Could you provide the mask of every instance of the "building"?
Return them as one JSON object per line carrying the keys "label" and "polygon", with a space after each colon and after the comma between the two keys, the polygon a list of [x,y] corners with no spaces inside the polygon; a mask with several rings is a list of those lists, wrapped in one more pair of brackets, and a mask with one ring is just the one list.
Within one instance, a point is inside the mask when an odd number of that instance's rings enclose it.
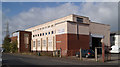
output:
{"label": "building", "polygon": [[19,52],[30,52],[31,50],[31,32],[18,30],[19,31],[16,31],[12,33],[11,42],[13,41],[17,41],[18,45],[17,43],[18,51]]}
{"label": "building", "polygon": [[120,33],[118,32],[113,32],[110,34],[110,38],[111,46],[112,50],[109,52],[114,53],[120,53],[120,40],[119,42],[120,37]]}
{"label": "building", "polygon": [[106,46],[110,46],[110,25],[98,23],[90,21],[88,17],[81,16],[72,14],[73,15],[71,15],[54,20],[37,26],[27,29],[24,31],[28,31],[32,32],[31,49],[31,51],[52,51],[62,49],[62,55],[65,56],[68,54],[68,50],[79,50],[80,48],[85,49],[93,49],[94,51],[95,47],[102,47],[101,40],[103,40],[103,42],[105,45]]}

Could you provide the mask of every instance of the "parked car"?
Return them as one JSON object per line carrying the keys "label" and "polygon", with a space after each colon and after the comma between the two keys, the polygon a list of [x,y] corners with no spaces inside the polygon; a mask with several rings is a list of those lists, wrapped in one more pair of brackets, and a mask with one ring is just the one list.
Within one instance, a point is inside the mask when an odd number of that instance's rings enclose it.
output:
{"label": "parked car", "polygon": [[[86,57],[87,58],[91,57],[95,57],[95,52],[94,51],[90,49],[84,50],[82,48],[81,53],[82,53],[82,57]],[[74,54],[78,57],[80,57],[80,52],[76,52],[76,54]]]}

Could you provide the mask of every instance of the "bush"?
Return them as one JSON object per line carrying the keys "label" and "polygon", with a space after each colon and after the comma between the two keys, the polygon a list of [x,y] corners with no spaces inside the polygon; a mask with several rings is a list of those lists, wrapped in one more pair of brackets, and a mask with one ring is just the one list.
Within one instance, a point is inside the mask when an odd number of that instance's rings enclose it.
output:
{"label": "bush", "polygon": [[16,41],[12,41],[12,43],[10,43],[10,52],[14,53],[18,52],[17,43],[17,39]]}

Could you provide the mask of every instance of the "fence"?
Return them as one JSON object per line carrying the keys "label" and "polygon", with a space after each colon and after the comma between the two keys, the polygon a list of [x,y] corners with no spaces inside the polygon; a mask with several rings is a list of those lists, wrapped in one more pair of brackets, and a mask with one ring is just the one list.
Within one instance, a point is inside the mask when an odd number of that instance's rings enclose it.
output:
{"label": "fence", "polygon": [[62,53],[61,55],[62,50],[60,49],[61,50],[57,50],[53,51],[53,56],[56,57],[54,56],[58,57],[62,57]]}
{"label": "fence", "polygon": [[[103,62],[111,60],[110,47],[95,47],[95,60],[98,61],[102,61]],[[99,53],[98,51],[100,48],[102,53]]]}
{"label": "fence", "polygon": [[79,50],[68,50],[67,52],[67,56],[75,56],[78,51],[79,53]]}
{"label": "fence", "polygon": [[[88,58],[84,60],[91,59],[93,59],[95,61],[102,61],[102,62],[110,60],[111,59],[110,55],[111,56],[109,52],[109,48],[111,47],[95,47],[95,51],[94,49],[95,53],[94,56],[96,57],[92,58]],[[82,51],[84,50],[80,48],[79,50],[67,50],[67,57],[69,56],[73,56],[80,55],[77,57],[81,59],[79,60],[83,60],[84,59],[83,55],[84,55]],[[60,48],[60,50],[53,51],[53,56],[62,57],[62,52],[63,52]],[[77,53],[78,53],[78,54],[77,55]]]}

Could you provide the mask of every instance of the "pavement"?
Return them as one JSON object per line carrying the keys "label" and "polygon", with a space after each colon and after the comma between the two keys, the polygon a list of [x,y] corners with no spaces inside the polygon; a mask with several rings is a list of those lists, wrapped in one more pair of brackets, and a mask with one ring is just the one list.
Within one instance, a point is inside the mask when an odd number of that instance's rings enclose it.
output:
{"label": "pavement", "polygon": [[22,66],[26,65],[29,66],[36,65],[40,66],[38,65],[96,65],[94,66],[99,65],[108,65],[109,67],[113,65],[118,65],[118,63],[110,63],[104,62],[106,63],[101,62],[91,61],[81,61],[78,59],[63,58],[54,57],[42,56],[27,55],[17,54],[3,53],[2,56],[2,64],[3,66],[12,67],[10,66],[14,67],[12,66],[16,67],[16,65],[19,66],[24,65]]}

